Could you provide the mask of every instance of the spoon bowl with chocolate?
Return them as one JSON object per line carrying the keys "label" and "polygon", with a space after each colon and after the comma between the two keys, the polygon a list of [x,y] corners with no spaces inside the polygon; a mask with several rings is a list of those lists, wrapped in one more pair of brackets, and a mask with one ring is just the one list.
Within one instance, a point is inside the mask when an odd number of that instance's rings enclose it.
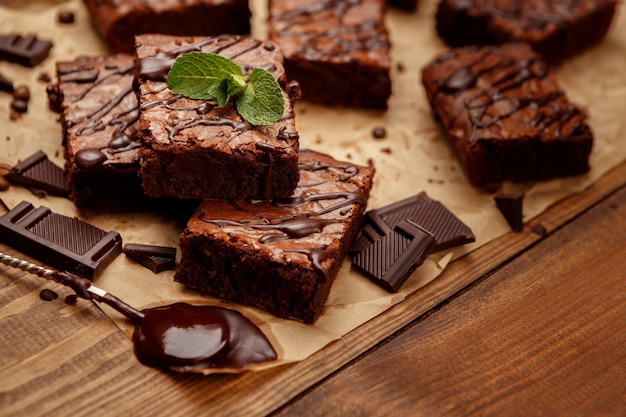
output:
{"label": "spoon bowl with chocolate", "polygon": [[146,366],[170,369],[179,372],[220,373],[233,373],[242,371],[256,365],[275,360],[277,355],[269,340],[258,327],[240,313],[230,309],[214,306],[195,306],[183,302],[140,310],[134,308],[115,296],[91,284],[89,279],[65,272],[48,269],[0,252],[0,263],[10,266],[69,287],[81,298],[105,303],[121,313],[134,324],[133,341],[135,354],[139,361]]}

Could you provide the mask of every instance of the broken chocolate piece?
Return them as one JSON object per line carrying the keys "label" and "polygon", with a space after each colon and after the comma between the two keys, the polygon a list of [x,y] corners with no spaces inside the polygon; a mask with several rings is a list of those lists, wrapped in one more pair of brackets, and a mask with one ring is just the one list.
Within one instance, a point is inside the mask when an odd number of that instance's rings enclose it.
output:
{"label": "broken chocolate piece", "polygon": [[34,35],[23,36],[16,34],[10,34],[8,35],[0,35],[0,59],[10,62],[16,63],[23,66],[32,67],[37,65],[47,58],[53,45],[51,41],[39,39]]}
{"label": "broken chocolate piece", "polygon": [[424,191],[416,195],[381,208],[367,211],[364,223],[370,227],[364,227],[352,246],[351,253],[353,254],[389,233],[403,220],[410,219],[433,235],[435,242],[431,252],[435,252],[475,241],[475,237],[470,228],[460,220],[441,203],[428,197]]}
{"label": "broken chocolate piece", "polygon": [[431,233],[430,233],[410,219],[398,222],[394,229],[357,254],[353,260],[354,266],[388,291],[397,292],[415,269],[422,264],[426,257],[431,251],[435,241]]}
{"label": "broken chocolate piece", "polygon": [[5,215],[0,218],[0,242],[26,254],[57,269],[69,272],[79,276],[92,279],[96,276],[122,252],[122,240],[120,234],[114,231],[107,232],[82,220],[54,213],[49,208],[42,206],[36,209],[30,203],[23,201]]}
{"label": "broken chocolate piece", "polygon": [[10,80],[0,73],[0,91],[4,91],[10,93],[14,92],[14,86],[11,80]]}
{"label": "broken chocolate piece", "polygon": [[64,170],[50,161],[44,152],[38,151],[13,167],[5,177],[13,183],[35,188],[41,189],[50,194],[65,197],[69,196],[69,187],[67,183]]}
{"label": "broken chocolate piece", "polygon": [[513,231],[519,232],[523,230],[524,226],[523,221],[523,212],[522,210],[524,193],[519,193],[503,194],[505,193],[494,196],[494,199],[497,207],[503,215],[506,220]]}
{"label": "broken chocolate piece", "polygon": [[175,266],[176,248],[151,245],[129,243],[124,246],[123,251],[125,255],[151,270],[156,274],[165,270],[174,270]]}

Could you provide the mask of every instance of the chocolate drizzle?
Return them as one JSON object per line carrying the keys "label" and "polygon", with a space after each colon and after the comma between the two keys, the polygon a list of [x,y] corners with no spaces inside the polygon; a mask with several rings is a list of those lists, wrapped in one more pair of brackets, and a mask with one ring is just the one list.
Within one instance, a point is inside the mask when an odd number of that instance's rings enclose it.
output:
{"label": "chocolate drizzle", "polygon": [[75,120],[66,120],[67,128],[75,128],[74,133],[77,137],[91,135],[99,131],[112,127],[110,140],[106,145],[99,148],[84,149],[76,153],[76,164],[84,169],[92,169],[107,161],[110,155],[139,148],[140,144],[133,139],[135,126],[138,120],[138,110],[130,76],[135,68],[133,64],[125,64],[121,65],[107,64],[98,69],[96,63],[85,58],[77,60],[73,66],[59,66],[57,70],[59,80],[65,83],[84,84],[88,85],[73,98],[73,103],[77,103],[87,98],[89,94],[109,85],[118,85],[120,77],[128,79],[127,86],[119,91],[112,99],[96,106],[83,116]]}
{"label": "chocolate drizzle", "polygon": [[[297,48],[295,53],[305,55],[312,59],[318,59],[343,55],[356,51],[388,50],[389,45],[388,41],[379,37],[377,28],[381,23],[374,20],[367,20],[358,24],[351,24],[345,21],[344,17],[352,8],[361,4],[362,0],[325,0],[309,4],[281,13],[275,13],[272,17],[277,29],[277,36],[284,38],[303,37]],[[326,27],[309,25],[312,21],[321,22],[329,21],[333,23]],[[340,39],[340,41],[327,42],[330,39]]]}
{"label": "chocolate drizzle", "polygon": [[[481,129],[486,129],[525,110],[531,113],[533,117],[516,118],[517,121],[539,130],[551,130],[556,138],[569,136],[580,128],[584,120],[584,115],[566,100],[563,91],[559,89],[547,95],[514,94],[531,82],[544,80],[548,74],[547,64],[538,57],[516,61],[503,55],[498,47],[485,47],[483,52],[466,65],[456,70],[448,77],[439,81],[437,94],[462,95],[464,105],[468,112],[472,130],[468,143],[474,142],[477,132]],[[439,64],[459,57],[459,52],[453,51],[441,56],[435,63]],[[489,82],[479,83],[480,79],[488,77]],[[454,125],[455,119],[450,124]]]}
{"label": "chocolate drizzle", "polygon": [[[319,183],[313,184],[303,183],[302,178],[299,186],[300,194],[293,197],[269,200],[250,200],[243,202],[230,201],[231,205],[235,211],[244,213],[248,216],[238,220],[213,218],[208,211],[199,216],[200,220],[213,224],[221,228],[230,227],[237,227],[266,232],[256,239],[259,243],[265,245],[271,245],[276,242],[308,238],[320,233],[329,225],[343,223],[342,218],[349,215],[351,207],[356,205],[365,206],[366,202],[364,197],[360,193],[347,191],[327,192],[320,192],[314,189]],[[335,181],[345,182],[358,173],[358,167],[351,165],[338,163],[332,164],[315,161],[311,163],[300,163],[300,171],[343,170],[348,174],[339,178],[334,174]],[[307,248],[305,243],[302,248],[296,247],[286,251],[301,253],[307,256],[314,268],[324,274],[327,274],[321,264],[325,257],[326,245],[317,245]],[[281,210],[272,216],[265,215],[268,204]],[[321,217],[333,212],[337,214],[329,218]]]}

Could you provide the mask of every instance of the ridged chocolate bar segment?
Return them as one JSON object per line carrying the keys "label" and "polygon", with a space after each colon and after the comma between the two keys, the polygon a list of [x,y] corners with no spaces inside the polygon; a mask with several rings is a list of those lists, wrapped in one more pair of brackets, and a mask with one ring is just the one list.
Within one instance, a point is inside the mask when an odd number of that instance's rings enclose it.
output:
{"label": "ridged chocolate bar segment", "polygon": [[0,218],[0,241],[5,244],[55,268],[88,278],[93,279],[122,251],[122,240],[120,235],[113,231],[107,232],[95,226],[78,219],[54,213],[47,207],[34,208],[32,204],[24,201]]}
{"label": "ridged chocolate bar segment", "polygon": [[402,220],[393,231],[387,234],[356,255],[353,261],[353,265],[371,279],[389,291],[397,292],[410,276],[424,261],[431,250],[434,240],[431,234],[410,220]]}
{"label": "ridged chocolate bar segment", "polygon": [[433,235],[435,242],[432,251],[434,252],[475,241],[475,237],[471,229],[460,220],[441,203],[428,197],[426,193],[422,192],[416,195],[381,208],[366,212],[365,224],[359,236],[352,245],[351,253],[355,253],[367,246],[367,242],[374,242],[377,238],[373,230],[378,232],[378,238],[382,238],[393,230],[401,221],[410,219]]}
{"label": "ridged chocolate bar segment", "polygon": [[50,161],[45,153],[41,151],[37,152],[15,165],[6,176],[8,180],[14,183],[43,190],[50,194],[65,197],[69,195],[69,187],[66,179],[64,170]]}
{"label": "ridged chocolate bar segment", "polygon": [[23,66],[32,67],[37,65],[47,58],[53,45],[51,41],[39,39],[34,35],[23,36],[16,34],[11,34],[7,35],[0,35],[0,59],[18,64]]}

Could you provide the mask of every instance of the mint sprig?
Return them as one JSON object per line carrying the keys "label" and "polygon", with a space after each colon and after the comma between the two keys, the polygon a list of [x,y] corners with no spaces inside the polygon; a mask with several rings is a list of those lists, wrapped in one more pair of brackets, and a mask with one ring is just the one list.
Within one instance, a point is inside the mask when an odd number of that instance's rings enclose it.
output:
{"label": "mint sprig", "polygon": [[253,68],[246,79],[239,65],[227,58],[217,54],[202,52],[191,52],[178,57],[167,75],[166,83],[169,89],[176,93],[192,99],[213,100],[217,102],[218,107],[222,107],[234,99],[236,109],[243,119],[254,125],[270,125],[279,120],[284,110],[284,99],[281,88],[270,72],[262,68]]}

